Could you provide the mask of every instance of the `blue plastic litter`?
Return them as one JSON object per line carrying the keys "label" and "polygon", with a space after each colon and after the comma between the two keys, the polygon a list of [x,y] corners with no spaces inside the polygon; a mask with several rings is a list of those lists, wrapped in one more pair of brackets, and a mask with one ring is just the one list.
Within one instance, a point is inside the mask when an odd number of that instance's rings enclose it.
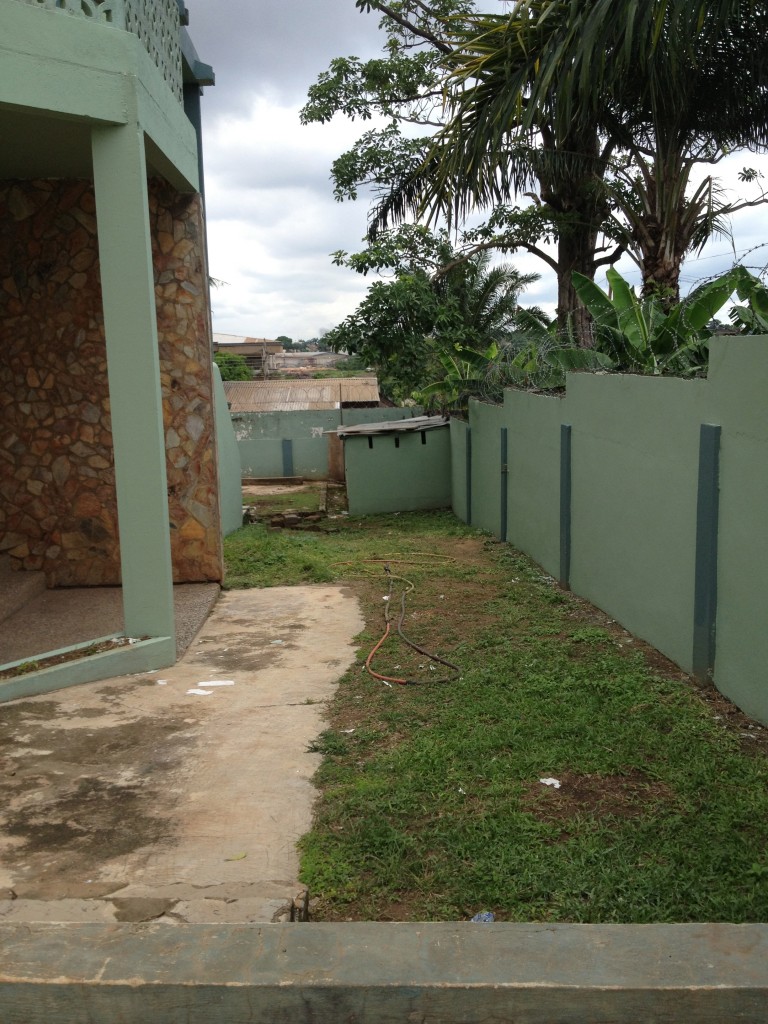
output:
{"label": "blue plastic litter", "polygon": [[491,923],[495,921],[495,915],[491,912],[479,912],[471,918],[471,921],[475,923]]}

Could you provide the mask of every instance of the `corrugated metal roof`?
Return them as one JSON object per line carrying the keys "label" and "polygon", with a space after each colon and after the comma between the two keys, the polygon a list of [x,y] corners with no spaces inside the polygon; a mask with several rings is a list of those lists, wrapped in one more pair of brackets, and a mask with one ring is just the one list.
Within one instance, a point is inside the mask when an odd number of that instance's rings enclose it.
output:
{"label": "corrugated metal roof", "polygon": [[450,421],[444,416],[422,416],[375,423],[366,423],[340,427],[335,431],[340,437],[353,436],[368,436],[373,435],[412,432],[420,432],[448,426]]}
{"label": "corrugated metal roof", "polygon": [[258,412],[339,409],[342,403],[366,403],[378,405],[379,399],[378,383],[375,377],[339,378],[287,380],[270,380],[246,382],[224,382],[225,393],[232,412]]}

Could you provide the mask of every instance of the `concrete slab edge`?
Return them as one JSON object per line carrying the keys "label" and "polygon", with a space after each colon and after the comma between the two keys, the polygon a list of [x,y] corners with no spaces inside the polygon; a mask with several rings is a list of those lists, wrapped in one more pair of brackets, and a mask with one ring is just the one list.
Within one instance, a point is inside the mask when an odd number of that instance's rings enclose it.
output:
{"label": "concrete slab edge", "polygon": [[[175,643],[171,637],[155,637],[112,650],[98,653],[85,658],[79,658],[14,678],[0,681],[0,703],[11,700],[53,692],[66,687],[132,673],[151,671],[173,665],[176,659]],[[97,641],[91,641],[56,652],[42,653],[26,660],[31,661],[41,659],[70,650],[76,651]]]}
{"label": "concrete slab edge", "polygon": [[38,660],[52,658],[61,655],[65,655],[86,649],[96,644],[101,644],[120,636],[122,634],[116,633],[112,633],[104,636],[42,653],[31,657],[21,658],[4,664],[0,664],[0,671],[3,671],[15,668],[26,663],[34,662]]}
{"label": "concrete slab edge", "polygon": [[0,1002],[3,1024],[37,1024],[86,1020],[91,1024],[146,1024],[262,1024],[336,1024],[341,1021],[386,1024],[410,1020],[430,1024],[513,1021],[517,1024],[636,1024],[765,1023],[768,1019],[768,926],[715,924],[669,925],[389,924],[175,925],[155,922],[143,925],[0,925],[0,945],[4,951],[0,975]]}

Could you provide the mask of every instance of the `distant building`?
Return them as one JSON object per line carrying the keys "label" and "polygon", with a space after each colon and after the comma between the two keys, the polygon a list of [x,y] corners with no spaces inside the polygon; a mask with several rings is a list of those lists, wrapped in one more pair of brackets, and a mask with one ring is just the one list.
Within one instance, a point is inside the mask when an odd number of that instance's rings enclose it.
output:
{"label": "distant building", "polygon": [[275,356],[275,365],[278,370],[291,371],[299,371],[305,369],[314,370],[342,365],[348,359],[348,355],[330,352],[322,352],[316,349],[312,350],[284,352]]}
{"label": "distant building", "polygon": [[284,352],[283,345],[274,340],[218,333],[213,333],[213,339],[214,351],[240,356],[244,358],[254,377],[274,371],[276,365],[275,358]]}

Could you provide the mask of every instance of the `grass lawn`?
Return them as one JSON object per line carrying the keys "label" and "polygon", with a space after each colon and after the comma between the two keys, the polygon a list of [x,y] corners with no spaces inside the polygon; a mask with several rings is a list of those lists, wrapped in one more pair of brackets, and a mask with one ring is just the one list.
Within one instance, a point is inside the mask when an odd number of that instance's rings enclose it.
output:
{"label": "grass lawn", "polygon": [[[488,909],[498,920],[584,922],[768,921],[768,734],[713,690],[699,688],[674,666],[585,602],[563,592],[529,559],[442,512],[328,520],[322,533],[269,532],[259,525],[242,529],[227,540],[229,587],[337,581],[356,589],[366,618],[357,665],[344,676],[316,749],[326,755],[316,779],[319,792],[314,828],[302,841],[302,876],[315,901],[314,920],[461,920]],[[416,643],[462,666],[460,679],[441,684],[447,672],[394,638],[386,642],[372,664],[381,674],[418,680],[418,685],[388,686],[365,673],[365,657],[383,633],[388,582],[380,560],[389,558],[392,573],[413,582],[402,630]],[[390,603],[397,619],[400,584],[396,580]],[[558,779],[560,788],[544,785],[543,778]]]}

